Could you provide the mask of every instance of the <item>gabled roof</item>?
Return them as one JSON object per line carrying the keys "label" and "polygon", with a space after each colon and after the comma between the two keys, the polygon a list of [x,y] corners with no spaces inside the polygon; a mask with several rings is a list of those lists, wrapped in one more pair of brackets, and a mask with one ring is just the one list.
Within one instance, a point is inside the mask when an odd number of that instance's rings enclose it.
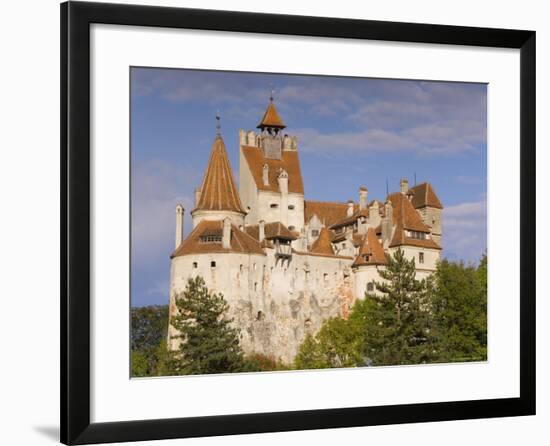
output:
{"label": "gabled roof", "polygon": [[245,213],[243,209],[233,176],[232,171],[227,154],[224,142],[221,136],[217,135],[214,141],[202,184],[200,198],[195,210],[224,210]]}
{"label": "gabled roof", "polygon": [[[282,151],[280,160],[276,159],[266,158],[260,148],[251,146],[241,146],[242,152],[256,184],[256,187],[260,190],[280,192],[279,184],[277,179],[281,169],[285,170],[288,175],[288,192],[303,194],[304,190],[298,152],[294,151]],[[269,184],[264,186],[263,177],[263,167],[267,164],[269,169],[268,174]]]}
{"label": "gabled roof", "polygon": [[282,121],[276,109],[272,98],[270,98],[270,101],[264,114],[257,128],[264,129],[262,128],[269,127],[283,129],[286,127]]}
{"label": "gabled roof", "polygon": [[[330,202],[306,200],[304,203],[305,222],[309,222],[313,215],[316,215],[325,226],[331,226],[341,220],[346,219],[348,205],[347,203],[339,202]],[[358,210],[358,205],[354,205],[354,210]]]}
{"label": "gabled roof", "polygon": [[391,201],[393,209],[393,225],[400,224],[403,229],[428,233],[430,232],[430,228],[423,222],[419,214],[405,195],[399,192],[389,194],[387,199]]}
{"label": "gabled roof", "polygon": [[331,243],[330,238],[329,230],[325,227],[323,227],[320,232],[318,237],[311,247],[310,252],[314,254],[334,255],[334,251]]}
{"label": "gabled roof", "polygon": [[[288,229],[283,223],[279,222],[272,222],[270,223],[266,223],[264,227],[265,237],[266,240],[280,239],[291,240],[296,240],[298,237],[296,233]],[[249,225],[244,228],[245,232],[256,240],[259,240],[259,225]]]}
{"label": "gabled roof", "polygon": [[415,208],[432,207],[442,209],[443,207],[433,188],[430,183],[425,182],[415,186],[410,189],[414,194],[412,199],[412,203]]}
{"label": "gabled roof", "polygon": [[363,242],[358,255],[355,260],[352,266],[373,265],[385,265],[387,261],[385,252],[376,235],[374,228],[370,227],[365,235],[364,234]]}
{"label": "gabled roof", "polygon": [[413,206],[411,202],[404,194],[399,192],[388,195],[388,199],[392,202],[393,210],[393,224],[395,228],[393,236],[389,246],[394,247],[404,245],[436,249],[442,249],[432,238],[419,239],[406,236],[406,230],[420,232],[425,234],[426,238],[431,231],[430,228],[423,222],[418,212]]}
{"label": "gabled roof", "polygon": [[223,236],[223,221],[212,221],[202,220],[172,254],[171,257],[175,257],[192,254],[213,253],[226,253],[230,252],[237,253],[260,254],[265,254],[259,242],[232,224],[231,231],[230,249],[224,249],[221,242],[201,242],[201,237],[208,236]]}

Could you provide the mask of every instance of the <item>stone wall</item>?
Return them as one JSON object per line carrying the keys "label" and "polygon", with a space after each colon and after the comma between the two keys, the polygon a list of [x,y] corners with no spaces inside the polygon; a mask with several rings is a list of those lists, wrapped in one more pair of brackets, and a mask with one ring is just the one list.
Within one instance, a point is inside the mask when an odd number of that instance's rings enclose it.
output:
{"label": "stone wall", "polygon": [[[354,301],[353,275],[350,267],[353,259],[319,256],[307,254],[294,254],[288,261],[277,258],[274,249],[267,249],[267,256],[230,253],[202,254],[172,258],[170,302],[170,315],[176,311],[175,296],[184,290],[188,279],[200,275],[204,278],[207,286],[212,292],[222,292],[230,307],[229,315],[240,330],[240,340],[243,350],[247,353],[257,352],[288,363],[292,361],[306,335],[316,333],[326,319],[335,316],[346,316]],[[169,339],[169,347],[177,348],[178,340]],[[176,332],[170,327],[169,336],[173,336]],[[217,262],[213,268],[210,262]]]}

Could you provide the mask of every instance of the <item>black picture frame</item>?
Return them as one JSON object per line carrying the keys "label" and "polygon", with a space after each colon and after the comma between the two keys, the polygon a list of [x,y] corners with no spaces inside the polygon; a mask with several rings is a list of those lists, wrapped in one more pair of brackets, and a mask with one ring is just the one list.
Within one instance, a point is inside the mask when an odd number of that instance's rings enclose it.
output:
{"label": "black picture frame", "polygon": [[[61,321],[61,441],[66,444],[79,444],[146,440],[375,425],[529,415],[535,415],[535,31],[480,28],[251,13],[98,3],[69,2],[61,4]],[[509,48],[520,49],[520,197],[521,203],[520,270],[520,397],[512,398],[314,410],[99,423],[90,423],[90,27],[93,23],[311,36]]]}

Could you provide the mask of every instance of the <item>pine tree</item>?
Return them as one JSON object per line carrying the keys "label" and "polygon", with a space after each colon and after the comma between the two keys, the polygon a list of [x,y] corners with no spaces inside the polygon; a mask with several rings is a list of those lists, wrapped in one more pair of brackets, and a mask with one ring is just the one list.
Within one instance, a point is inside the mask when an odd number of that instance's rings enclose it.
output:
{"label": "pine tree", "polygon": [[222,294],[216,294],[209,291],[202,277],[197,277],[193,279],[189,279],[185,291],[178,296],[175,301],[178,309],[178,315],[172,318],[171,324],[179,331],[182,342],[179,351],[172,356],[172,369],[177,374],[203,374],[236,372],[245,370],[242,350],[239,345],[238,330],[231,327],[232,320],[225,317],[229,307]]}
{"label": "pine tree", "polygon": [[384,282],[375,282],[376,289],[384,294],[365,294],[366,339],[364,355],[368,358],[368,362],[377,365],[419,364],[429,362],[434,354],[430,334],[431,315],[430,310],[430,297],[432,286],[431,280],[416,281],[416,271],[414,259],[407,260],[401,248],[388,258],[387,267],[379,273]]}

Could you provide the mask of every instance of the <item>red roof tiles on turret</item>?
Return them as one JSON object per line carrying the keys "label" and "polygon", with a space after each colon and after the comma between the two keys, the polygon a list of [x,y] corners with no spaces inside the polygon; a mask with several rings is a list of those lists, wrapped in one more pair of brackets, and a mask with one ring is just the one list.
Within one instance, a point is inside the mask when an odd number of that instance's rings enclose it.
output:
{"label": "red roof tiles on turret", "polygon": [[200,198],[195,210],[221,210],[245,213],[243,209],[233,176],[223,139],[217,135],[212,147],[209,161],[204,176],[201,191]]}
{"label": "red roof tiles on turret", "polygon": [[261,129],[268,127],[282,129],[286,127],[282,121],[276,109],[272,98],[270,98],[270,101],[264,114],[261,121],[257,127]]}
{"label": "red roof tiles on turret", "polygon": [[203,242],[200,238],[216,236],[223,237],[223,220],[213,221],[202,220],[192,231],[188,236],[173,253],[170,257],[175,257],[193,254],[212,253],[230,253],[265,254],[259,242],[246,233],[238,229],[236,226],[232,225],[231,230],[230,249],[224,249],[221,240],[218,242]]}

